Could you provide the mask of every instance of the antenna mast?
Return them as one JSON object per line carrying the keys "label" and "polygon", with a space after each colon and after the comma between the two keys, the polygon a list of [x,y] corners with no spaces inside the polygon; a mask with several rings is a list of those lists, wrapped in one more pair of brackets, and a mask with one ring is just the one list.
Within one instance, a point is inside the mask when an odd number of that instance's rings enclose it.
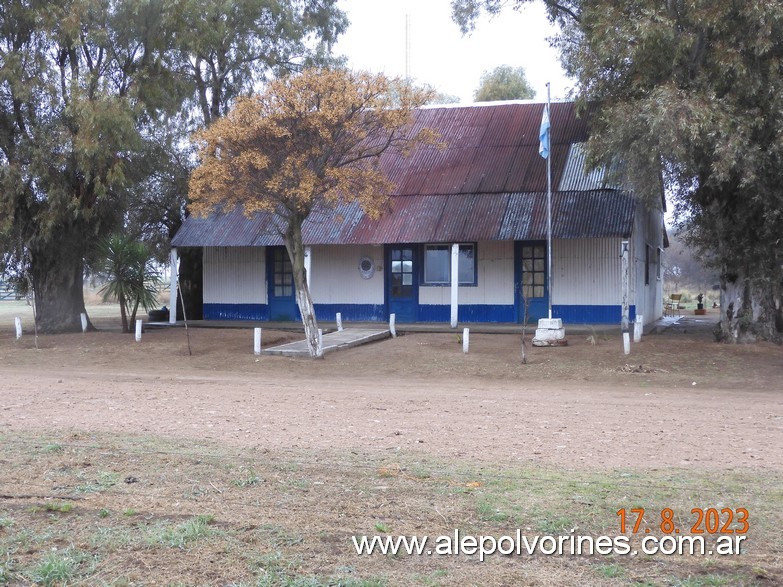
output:
{"label": "antenna mast", "polygon": [[410,81],[411,75],[411,15],[406,13],[405,18],[405,75],[406,81]]}

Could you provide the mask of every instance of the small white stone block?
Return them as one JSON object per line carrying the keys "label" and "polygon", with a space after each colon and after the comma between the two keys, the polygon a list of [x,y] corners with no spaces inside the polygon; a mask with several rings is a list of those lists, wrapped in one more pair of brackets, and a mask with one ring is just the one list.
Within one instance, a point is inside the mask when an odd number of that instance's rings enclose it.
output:
{"label": "small white stone block", "polygon": [[538,328],[536,330],[535,339],[538,340],[545,341],[560,340],[565,339],[565,329],[563,328],[554,329],[550,328]]}
{"label": "small white stone block", "polygon": [[556,318],[558,319],[542,319],[544,318],[538,320],[538,329],[563,329],[562,319]]}

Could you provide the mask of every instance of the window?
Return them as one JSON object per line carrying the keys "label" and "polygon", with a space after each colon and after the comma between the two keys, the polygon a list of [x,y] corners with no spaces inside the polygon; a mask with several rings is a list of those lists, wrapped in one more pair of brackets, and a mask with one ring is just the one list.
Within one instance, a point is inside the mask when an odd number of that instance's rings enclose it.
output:
{"label": "window", "polygon": [[292,267],[287,251],[283,248],[276,248],[274,251],[274,270],[273,274],[274,286],[274,297],[289,297],[294,295],[294,287]]}
{"label": "window", "polygon": [[656,278],[659,282],[662,277],[662,249],[657,247],[656,252]]}
{"label": "window", "polygon": [[546,271],[546,247],[543,245],[526,245],[522,247],[522,294],[525,299],[538,298],[545,298]]}
{"label": "window", "polygon": [[[435,245],[424,245],[424,260],[423,281],[424,285],[449,285],[451,280],[451,245],[439,244]],[[459,244],[458,279],[459,285],[476,285],[476,269],[475,256],[476,244]]]}
{"label": "window", "polygon": [[651,261],[650,257],[651,257],[650,253],[651,249],[650,245],[645,245],[645,285],[650,285],[650,265]]}

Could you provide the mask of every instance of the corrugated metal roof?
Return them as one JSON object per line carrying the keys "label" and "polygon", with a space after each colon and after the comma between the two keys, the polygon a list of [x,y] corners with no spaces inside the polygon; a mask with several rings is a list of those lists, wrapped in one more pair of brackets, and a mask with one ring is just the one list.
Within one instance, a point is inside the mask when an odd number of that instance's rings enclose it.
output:
{"label": "corrugated metal roof", "polygon": [[[412,195],[546,191],[546,162],[538,156],[538,135],[544,104],[526,103],[505,103],[494,105],[420,109],[416,113],[415,128],[434,128],[440,135],[440,141],[446,144],[445,150],[434,146],[417,149],[406,158],[394,152],[387,152],[381,157],[380,166],[397,186],[396,195]],[[551,108],[552,186],[558,186],[565,171],[571,145],[587,140],[587,119],[578,117],[573,103],[554,103]]]}
{"label": "corrugated metal roof", "polygon": [[[506,240],[534,240],[546,238],[546,193],[523,193],[402,196],[394,197],[392,210],[375,221],[362,214],[355,203],[337,205],[331,212],[321,211],[309,217],[302,230],[305,244],[371,244]],[[560,239],[595,237],[625,237],[631,234],[635,207],[633,197],[622,191],[607,189],[603,190],[553,192],[553,237]],[[259,213],[249,220],[240,214],[233,213],[205,218],[189,218],[172,241],[172,246],[266,246],[282,244],[282,238],[265,228],[272,225],[268,214]],[[241,235],[256,235],[243,241]],[[232,238],[227,237],[234,228],[236,232]]]}
{"label": "corrugated metal roof", "polygon": [[[323,205],[313,212],[303,228],[303,238],[307,244],[361,244],[546,239],[546,161],[538,155],[538,133],[544,104],[524,103],[423,109],[416,112],[415,126],[435,128],[447,145],[445,149],[430,147],[417,150],[406,159],[395,153],[384,154],[379,165],[398,186],[391,199],[389,212],[376,221],[366,216],[356,202],[341,202],[331,209]],[[573,103],[555,103],[551,108],[552,134],[553,236],[557,238],[629,236],[633,224],[634,206],[632,196],[606,184],[603,172],[584,173],[584,152],[580,145],[587,137],[587,120],[577,117]],[[172,241],[173,246],[265,246],[282,244],[269,215],[261,213],[249,218],[237,210],[205,219],[189,217]]]}

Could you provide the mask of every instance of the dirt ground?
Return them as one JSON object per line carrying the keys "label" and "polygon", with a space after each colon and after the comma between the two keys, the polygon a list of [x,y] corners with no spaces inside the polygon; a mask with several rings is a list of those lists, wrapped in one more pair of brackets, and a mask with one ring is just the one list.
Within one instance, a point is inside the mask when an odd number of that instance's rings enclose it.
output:
{"label": "dirt ground", "polygon": [[[16,343],[9,331],[0,337],[0,376],[4,384],[0,406],[0,431],[39,430],[74,430],[153,434],[177,438],[197,438],[272,449],[344,449],[403,450],[471,459],[530,461],[582,468],[688,466],[726,469],[749,466],[783,470],[783,349],[774,345],[730,346],[713,344],[707,331],[681,329],[646,337],[625,357],[620,338],[598,337],[595,345],[584,335],[571,337],[567,348],[531,348],[527,365],[519,364],[519,335],[472,335],[470,354],[464,355],[455,334],[412,334],[329,355],[322,361],[252,355],[252,331],[238,330],[190,329],[192,356],[188,356],[184,329],[150,330],[139,344],[129,335],[102,332],[41,337],[37,351],[31,335]],[[297,337],[293,333],[264,331],[264,347]]]}
{"label": "dirt ground", "polygon": [[[708,323],[686,318],[676,327],[646,337],[625,357],[620,335],[570,334],[567,348],[529,348],[527,365],[519,364],[520,335],[471,334],[470,354],[464,355],[456,334],[411,334],[332,354],[320,361],[253,355],[252,330],[190,328],[191,357],[184,329],[148,330],[139,343],[115,330],[39,337],[37,349],[31,332],[17,342],[10,327],[0,327],[0,521],[0,584],[167,585],[589,585],[774,585],[783,580],[780,533],[783,477],[783,348],[774,345],[730,346],[713,344]],[[496,535],[511,531],[617,533],[615,510],[641,506],[650,508],[749,507],[754,515],[752,548],[742,560],[537,558],[523,565],[500,557],[484,567],[471,558],[402,560],[395,557],[355,557],[349,538],[359,534],[435,534],[457,528]],[[72,553],[74,580],[49,582],[39,576],[52,553]],[[295,333],[264,330],[264,347],[297,338]]]}

